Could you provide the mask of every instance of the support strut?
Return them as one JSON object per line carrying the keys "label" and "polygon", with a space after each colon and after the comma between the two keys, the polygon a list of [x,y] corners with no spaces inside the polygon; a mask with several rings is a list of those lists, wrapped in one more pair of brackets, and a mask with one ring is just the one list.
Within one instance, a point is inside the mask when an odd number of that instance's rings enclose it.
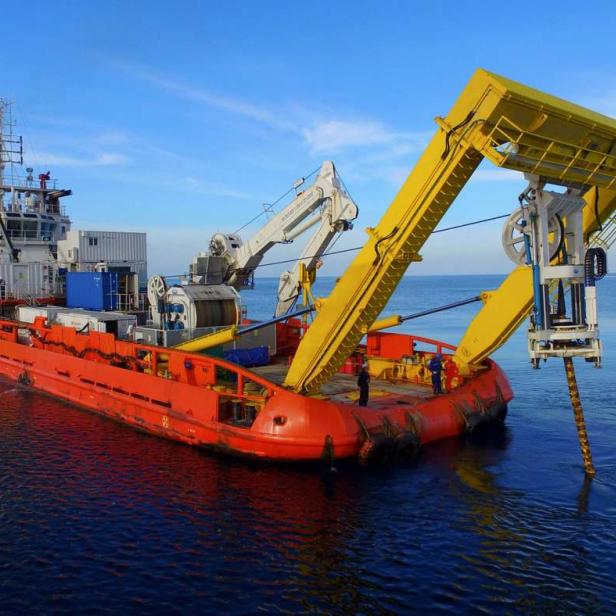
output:
{"label": "support strut", "polygon": [[596,476],[596,470],[593,463],[586,428],[584,415],[577,384],[572,357],[564,357],[564,363],[571,402],[578,434],[579,443],[583,459],[584,469],[587,476],[592,477]]}

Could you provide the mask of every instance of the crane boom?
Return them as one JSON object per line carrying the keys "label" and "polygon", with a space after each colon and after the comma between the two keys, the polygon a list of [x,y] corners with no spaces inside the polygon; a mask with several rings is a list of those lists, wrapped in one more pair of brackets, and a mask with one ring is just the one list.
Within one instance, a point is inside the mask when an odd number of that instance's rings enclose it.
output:
{"label": "crane boom", "polygon": [[294,305],[301,293],[301,279],[300,270],[303,264],[307,271],[315,271],[321,257],[334,238],[337,234],[352,228],[351,221],[357,217],[358,209],[355,204],[341,187],[337,187],[326,201],[324,206],[318,217],[319,227],[306,244],[302,253],[292,269],[281,274],[278,289],[278,300],[275,315],[277,317],[287,313]]}
{"label": "crane boom", "polygon": [[[210,243],[210,254],[224,258],[227,263],[227,273],[223,281],[239,290],[243,287],[268,250],[278,243],[289,243],[310,228],[320,223],[319,228],[309,245],[310,252],[304,251],[303,260],[311,263],[321,255],[337,232],[352,229],[352,221],[358,216],[358,208],[345,191],[336,172],[333,162],[324,161],[312,186],[298,193],[290,203],[273,217],[256,233],[243,244],[238,235],[215,234]],[[285,273],[280,278],[279,301],[286,303],[288,310],[293,302],[299,281],[298,266],[293,270]],[[295,184],[298,188],[304,183],[302,179]]]}
{"label": "crane boom", "polygon": [[285,385],[296,391],[310,393],[318,391],[321,384],[334,374],[354,349],[384,307],[411,262],[419,259],[420,249],[484,157],[501,167],[535,174],[559,183],[609,188],[616,186],[616,122],[602,115],[480,69],[473,76],[446,118],[436,118],[439,129],[376,228],[368,229],[368,240],[339,281],[303,338],[286,377]]}

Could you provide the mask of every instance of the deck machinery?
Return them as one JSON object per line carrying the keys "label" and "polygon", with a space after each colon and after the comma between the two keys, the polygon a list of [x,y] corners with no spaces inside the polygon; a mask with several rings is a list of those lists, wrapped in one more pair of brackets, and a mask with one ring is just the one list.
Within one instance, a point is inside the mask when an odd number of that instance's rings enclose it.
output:
{"label": "deck machinery", "polygon": [[[211,238],[208,251],[198,253],[190,264],[189,275],[181,279],[181,284],[168,286],[163,276],[155,275],[148,280],[148,293],[153,323],[157,328],[186,330],[186,334],[176,346],[193,350],[205,349],[220,338],[205,337],[205,329],[239,325],[242,316],[238,291],[249,285],[254,272],[270,249],[279,244],[289,244],[309,230],[315,228],[294,266],[280,276],[275,317],[281,317],[290,313],[299,298],[306,294],[320,264],[321,256],[340,234],[353,228],[353,222],[358,214],[358,208],[344,188],[333,162],[324,160],[311,185],[306,185],[306,178],[301,178],[293,184],[294,197],[261,228],[245,241],[237,234],[216,233]],[[236,328],[221,334],[234,341]]]}
{"label": "deck machinery", "polygon": [[[512,213],[503,231],[503,242],[506,252],[514,262],[530,266],[533,282],[533,304],[528,335],[528,347],[532,365],[537,368],[541,359],[581,356],[599,366],[601,359],[601,346],[599,338],[595,282],[606,274],[607,266],[606,252],[601,248],[587,248],[584,241],[583,224],[583,209],[585,204],[581,188],[568,188],[563,192],[547,190],[545,181],[538,176],[528,175],[529,184],[519,198],[520,208]],[[569,288],[570,306],[566,306],[565,287]]]}

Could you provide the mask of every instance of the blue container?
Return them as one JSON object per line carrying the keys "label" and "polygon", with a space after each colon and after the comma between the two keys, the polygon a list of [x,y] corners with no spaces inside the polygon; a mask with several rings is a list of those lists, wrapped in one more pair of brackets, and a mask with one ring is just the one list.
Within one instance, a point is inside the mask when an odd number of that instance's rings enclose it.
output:
{"label": "blue container", "polygon": [[114,272],[66,272],[66,306],[72,308],[79,308],[103,311],[118,309],[118,274]]}
{"label": "blue container", "polygon": [[266,365],[269,363],[269,350],[267,346],[261,346],[248,349],[237,349],[226,351],[224,353],[224,358],[233,363],[246,367]]}

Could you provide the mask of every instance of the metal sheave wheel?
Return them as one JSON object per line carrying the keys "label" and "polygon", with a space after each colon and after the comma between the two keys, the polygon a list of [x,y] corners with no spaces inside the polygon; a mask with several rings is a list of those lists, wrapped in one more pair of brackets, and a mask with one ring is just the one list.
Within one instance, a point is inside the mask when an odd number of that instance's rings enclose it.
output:
{"label": "metal sheave wheel", "polygon": [[[533,245],[533,240],[530,225],[525,224],[525,217],[527,213],[521,208],[517,208],[512,213],[505,223],[502,234],[502,244],[507,255],[515,264],[522,264],[526,263],[525,236],[529,237],[531,249]],[[550,219],[548,230],[550,260],[555,257],[561,245],[563,238],[563,230],[562,223],[558,217],[555,216]]]}
{"label": "metal sheave wheel", "polygon": [[166,295],[167,286],[163,277],[159,275],[154,275],[148,280],[147,291],[148,299],[151,306],[157,306],[159,301],[164,299]]}

